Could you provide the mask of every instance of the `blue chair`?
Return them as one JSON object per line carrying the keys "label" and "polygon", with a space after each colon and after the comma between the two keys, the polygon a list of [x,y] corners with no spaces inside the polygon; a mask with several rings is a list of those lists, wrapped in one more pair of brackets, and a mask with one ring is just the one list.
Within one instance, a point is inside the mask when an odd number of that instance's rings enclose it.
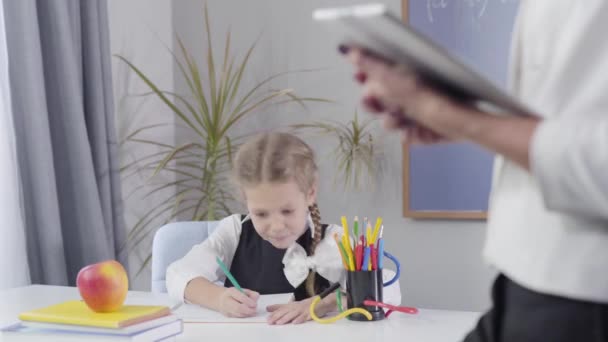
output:
{"label": "blue chair", "polygon": [[162,227],[156,232],[153,240],[152,255],[151,282],[151,290],[155,293],[163,293],[167,292],[165,281],[166,268],[173,262],[181,258],[189,252],[193,246],[205,240],[211,234],[220,221],[209,221],[207,222],[180,222],[170,223]]}

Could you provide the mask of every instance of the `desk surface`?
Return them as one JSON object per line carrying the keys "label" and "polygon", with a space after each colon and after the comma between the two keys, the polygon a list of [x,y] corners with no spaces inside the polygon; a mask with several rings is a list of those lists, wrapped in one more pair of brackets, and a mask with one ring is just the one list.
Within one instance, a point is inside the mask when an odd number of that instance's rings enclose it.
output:
{"label": "desk surface", "polygon": [[[311,322],[299,325],[273,326],[258,323],[242,324],[223,323],[215,324],[188,323],[184,325],[184,333],[177,338],[178,342],[193,341],[200,341],[203,336],[207,342],[224,340],[228,337],[232,340],[252,342],[284,341],[303,342],[311,342],[332,340],[336,341],[353,340],[370,342],[377,341],[442,342],[460,341],[474,325],[480,313],[436,310],[421,310],[417,315],[394,314],[388,319],[378,322],[356,322],[342,320],[334,324],[324,325]],[[72,299],[80,299],[77,288],[52,286],[34,285],[0,292],[0,326],[5,326],[16,321],[19,312]],[[126,302],[130,304],[149,304],[172,305],[167,295],[144,292],[130,291]]]}

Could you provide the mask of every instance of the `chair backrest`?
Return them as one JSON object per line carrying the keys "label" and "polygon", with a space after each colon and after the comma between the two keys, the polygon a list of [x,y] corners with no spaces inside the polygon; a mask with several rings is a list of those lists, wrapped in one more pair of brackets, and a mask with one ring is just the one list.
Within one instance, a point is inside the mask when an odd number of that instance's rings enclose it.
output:
{"label": "chair backrest", "polygon": [[153,240],[152,255],[151,284],[151,291],[157,293],[166,292],[165,275],[167,267],[173,262],[181,258],[189,252],[193,246],[205,240],[216,227],[219,221],[210,221],[206,222],[180,222],[170,223],[160,228],[156,233]]}

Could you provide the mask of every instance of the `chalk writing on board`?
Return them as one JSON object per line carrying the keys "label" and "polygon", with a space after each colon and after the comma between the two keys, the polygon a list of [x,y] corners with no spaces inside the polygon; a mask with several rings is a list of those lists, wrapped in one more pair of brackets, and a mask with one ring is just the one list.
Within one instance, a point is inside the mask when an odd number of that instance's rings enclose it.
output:
{"label": "chalk writing on board", "polygon": [[514,2],[516,0],[427,0],[427,13],[429,22],[434,22],[435,20],[434,12],[442,10],[447,8],[451,6],[461,6],[465,9],[469,9],[471,13],[472,18],[471,19],[475,21],[483,17],[487,7],[490,2],[495,2],[501,4],[505,4],[510,2]]}

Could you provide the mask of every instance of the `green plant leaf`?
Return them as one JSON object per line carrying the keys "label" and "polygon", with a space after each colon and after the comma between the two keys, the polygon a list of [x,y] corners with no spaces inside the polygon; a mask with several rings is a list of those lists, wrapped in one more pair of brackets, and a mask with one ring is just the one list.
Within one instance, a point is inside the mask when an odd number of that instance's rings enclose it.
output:
{"label": "green plant leaf", "polygon": [[[132,243],[131,248],[135,248],[140,245],[143,241],[151,235],[151,233],[155,233],[157,229],[149,226],[147,223],[145,226],[148,230],[142,230],[140,234],[136,237],[132,239]],[[160,224],[159,228],[165,224],[169,222],[182,213],[192,209],[193,206],[189,206],[191,207],[184,208],[178,211],[179,212],[170,213],[165,222]],[[174,206],[170,206],[164,209],[163,209],[162,213],[164,213],[172,210]],[[181,203],[192,202],[192,200],[185,200]]]}
{"label": "green plant leaf", "polygon": [[165,127],[171,125],[167,123],[160,123],[162,124],[157,124],[147,125],[139,128],[135,130],[130,133],[124,138],[122,142],[128,141],[140,133],[148,130],[160,127]]}
{"label": "green plant leaf", "polygon": [[226,125],[222,130],[222,134],[225,134],[226,130],[233,126],[237,122],[243,118],[243,117],[257,108],[261,105],[277,97],[282,96],[291,91],[292,90],[285,90],[273,93],[265,97],[254,104],[245,109],[241,112],[236,114],[235,116],[230,118]]}
{"label": "green plant leaf", "polygon": [[148,266],[151,262],[152,258],[152,253],[149,253],[142,263],[142,265],[141,265],[136,273],[135,277],[137,278]]}
{"label": "green plant leaf", "polygon": [[[129,198],[155,200],[130,230],[127,240],[130,248],[136,247],[158,229],[158,222],[171,220],[186,214],[196,220],[213,220],[232,212],[231,207],[236,200],[229,190],[229,175],[235,150],[253,133],[236,136],[234,127],[250,114],[272,105],[294,103],[305,108],[308,102],[332,102],[318,97],[300,97],[291,89],[268,90],[270,83],[277,78],[290,74],[313,70],[299,70],[274,74],[246,88],[243,81],[249,69],[249,64],[259,38],[250,45],[243,57],[237,59],[232,53],[232,33],[228,31],[222,46],[224,55],[219,66],[215,62],[209,11],[205,4],[204,11],[204,33],[206,49],[202,60],[195,59],[177,34],[175,51],[166,46],[187,85],[186,92],[181,94],[160,89],[146,74],[123,57],[117,56],[152,90],[140,96],[156,96],[170,109],[175,118],[175,127],[185,127],[184,133],[194,132],[193,139],[176,146],[140,136],[140,132],[155,127],[142,127],[129,133],[127,142],[156,147],[153,151],[142,156],[134,157],[121,168],[123,180],[138,174],[143,183],[135,187]],[[165,197],[163,190],[177,188],[175,196]]]}
{"label": "green plant leaf", "polygon": [[123,244],[118,250],[123,251],[133,239],[135,237],[139,234],[139,232],[146,228],[148,223],[152,221],[167,211],[164,208],[173,200],[179,196],[188,192],[193,191],[192,189],[185,189],[175,194],[169,196],[164,200],[158,204],[147,211],[135,224],[128,234],[126,240]]}
{"label": "green plant leaf", "polygon": [[160,162],[154,171],[152,175],[153,176],[157,175],[159,171],[165,168],[169,162],[174,161],[174,158],[180,153],[187,150],[197,146],[201,145],[197,143],[189,143],[182,146],[176,148],[167,154],[165,158]]}
{"label": "green plant leaf", "polygon": [[172,149],[175,148],[171,145],[150,140],[144,139],[132,138],[128,141],[136,142],[138,143],[152,145],[164,148]]}
{"label": "green plant leaf", "polygon": [[213,52],[210,23],[208,12],[207,4],[205,2],[204,13],[204,17],[205,29],[207,37],[207,60],[209,79],[210,92],[211,102],[211,107],[215,109],[217,108],[216,87],[216,79],[215,66]]}
{"label": "green plant leaf", "polygon": [[[179,180],[167,183],[163,183],[163,184],[149,191],[142,196],[142,198],[146,198],[156,193],[165,189],[179,185],[185,184],[189,182],[192,182],[192,179],[183,179]],[[195,188],[191,186],[190,188]]]}
{"label": "green plant leaf", "polygon": [[207,99],[206,98],[202,84],[201,77],[197,67],[196,63],[190,55],[184,45],[181,39],[178,37],[177,41],[183,56],[185,60],[189,70],[193,85],[193,95],[199,105],[201,118],[207,126],[211,125],[209,117],[210,117],[210,112]]}
{"label": "green plant leaf", "polygon": [[365,185],[373,188],[375,184],[375,178],[379,176],[378,169],[375,165],[376,161],[375,159],[380,153],[378,148],[374,148],[373,136],[370,130],[370,124],[372,120],[367,120],[363,122],[359,121],[357,111],[352,119],[345,123],[327,120],[321,121],[314,121],[310,123],[304,123],[291,125],[291,128],[296,131],[311,131],[318,134],[332,138],[336,142],[330,154],[332,159],[337,161],[337,172],[334,176],[334,185],[340,183],[345,189],[351,187],[357,190],[362,189]]}
{"label": "green plant leaf", "polygon": [[126,63],[157,95],[175,114],[196,132],[202,135],[202,132],[179,110],[164,94],[157,86],[134,65],[125,58],[119,55],[116,55],[119,59]]}

